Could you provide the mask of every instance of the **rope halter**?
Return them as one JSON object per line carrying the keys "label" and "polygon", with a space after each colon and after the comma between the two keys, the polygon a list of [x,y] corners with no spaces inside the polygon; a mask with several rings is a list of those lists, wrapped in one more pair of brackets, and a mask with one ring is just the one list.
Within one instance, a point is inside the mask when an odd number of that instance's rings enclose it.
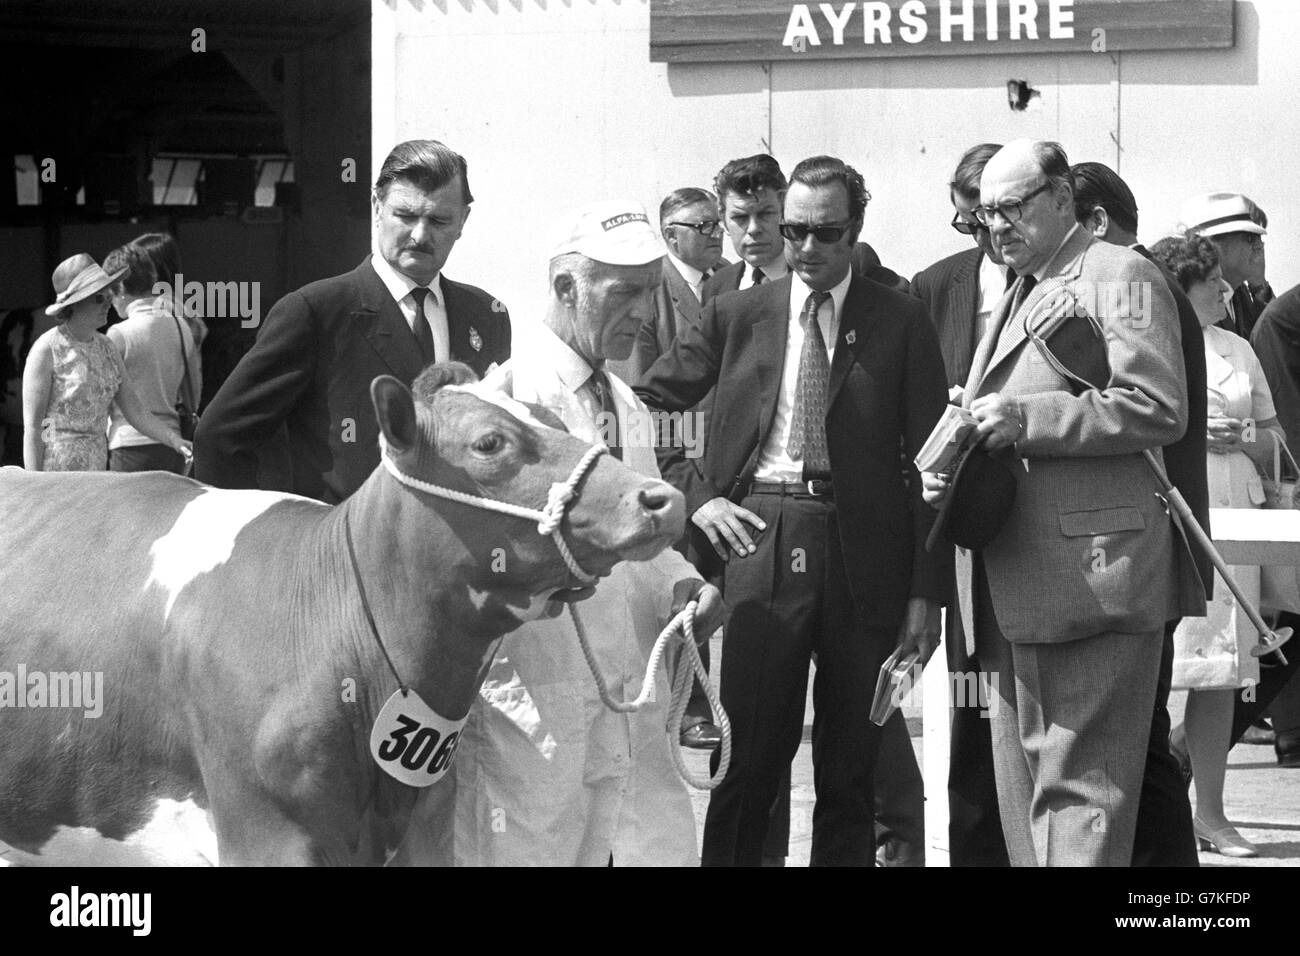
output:
{"label": "rope halter", "polygon": [[551,537],[570,572],[584,586],[594,585],[599,578],[586,572],[578,563],[564,539],[561,528],[568,509],[577,497],[577,487],[600,456],[607,452],[606,446],[599,444],[590,446],[576,464],[566,482],[551,484],[545,507],[541,511],[436,485],[416,478],[403,472],[389,454],[387,442],[381,434],[381,461],[384,467],[400,484],[418,491],[477,508],[537,521],[537,532]]}

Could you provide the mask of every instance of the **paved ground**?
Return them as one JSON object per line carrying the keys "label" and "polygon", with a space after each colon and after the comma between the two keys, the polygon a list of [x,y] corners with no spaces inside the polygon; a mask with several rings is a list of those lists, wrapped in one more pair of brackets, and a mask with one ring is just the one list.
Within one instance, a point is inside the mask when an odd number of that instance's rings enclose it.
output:
{"label": "paved ground", "polygon": [[[1225,788],[1225,806],[1230,821],[1261,851],[1257,859],[1229,859],[1213,853],[1200,853],[1202,867],[1248,866],[1300,866],[1300,769],[1279,769],[1271,747],[1239,745],[1231,750]],[[811,822],[814,799],[810,742],[812,706],[808,699],[804,738],[793,767],[793,775],[790,865],[806,866],[811,844]],[[914,705],[910,700],[905,706],[919,762],[921,755],[919,694]],[[702,832],[708,794],[692,790],[698,834]],[[707,754],[687,750],[687,763],[697,773],[707,773]],[[1169,705],[1175,724],[1180,720],[1186,694],[1174,694]],[[714,642],[712,661],[721,661],[720,645]]]}

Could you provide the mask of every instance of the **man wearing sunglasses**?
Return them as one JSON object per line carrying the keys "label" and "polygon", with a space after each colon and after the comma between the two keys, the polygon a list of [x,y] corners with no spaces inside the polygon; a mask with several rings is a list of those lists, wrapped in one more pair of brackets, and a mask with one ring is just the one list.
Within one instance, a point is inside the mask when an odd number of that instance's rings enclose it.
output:
{"label": "man wearing sunglasses", "polygon": [[[980,181],[986,163],[1002,147],[985,143],[970,148],[961,157],[949,183],[949,196],[954,209],[951,225],[956,232],[974,239],[974,247],[948,256],[918,273],[911,282],[911,292],[924,302],[937,331],[950,389],[960,391],[968,375],[974,352],[1014,272],[1007,268],[986,227],[974,216],[980,201]],[[1008,866],[1008,859],[999,816],[991,753],[992,745],[987,714],[975,699],[952,709],[950,730],[949,815],[949,859],[952,866]],[[949,672],[955,675],[978,673],[978,660],[966,654],[960,619],[953,600],[948,607],[945,647]]]}
{"label": "man wearing sunglasses", "polygon": [[873,865],[873,776],[882,730],[870,721],[871,692],[882,662],[897,647],[927,659],[938,644],[940,603],[951,594],[950,554],[924,550],[934,514],[921,503],[918,475],[908,481],[899,465],[900,448],[911,462],[943,410],[945,391],[942,359],[933,327],[918,300],[857,275],[851,269],[853,248],[862,226],[868,196],[861,175],[838,159],[818,155],[796,166],[784,202],[781,230],[793,274],[739,295],[721,295],[705,303],[699,325],[685,330],[635,389],[651,408],[687,411],[715,388],[710,428],[702,459],[688,460],[680,448],[659,449],[663,474],[685,493],[692,519],[725,562],[725,594],[734,611],[723,645],[721,696],[734,730],[730,771],[711,799],[704,834],[705,865],[759,865],[771,806],[801,740],[810,657],[815,653],[813,753],[816,790],[811,857],[813,865]]}
{"label": "man wearing sunglasses", "polygon": [[[1204,589],[1142,453],[1173,443],[1187,428],[1187,389],[1176,306],[1159,271],[1134,251],[1097,240],[1076,223],[1069,162],[1059,144],[1017,140],[993,155],[983,171],[978,219],[989,227],[994,245],[1018,276],[977,349],[963,393],[963,405],[975,415],[980,443],[1016,476],[1016,488],[1005,521],[982,549],[957,548],[957,586],[968,653],[976,653],[994,697],[989,706],[996,784],[1003,829],[1012,866],[1130,866],[1166,620],[1204,613]],[[1110,376],[1103,388],[1078,391],[1029,341],[1053,316],[1103,325]],[[938,506],[952,489],[948,476],[925,474],[925,499]],[[1146,304],[1141,310],[1110,306],[1112,291],[1138,287]]]}

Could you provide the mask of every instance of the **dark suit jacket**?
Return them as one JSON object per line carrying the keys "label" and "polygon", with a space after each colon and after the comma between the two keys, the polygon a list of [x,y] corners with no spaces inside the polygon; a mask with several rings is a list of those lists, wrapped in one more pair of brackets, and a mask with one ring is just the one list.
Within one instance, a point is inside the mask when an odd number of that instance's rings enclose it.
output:
{"label": "dark suit jacket", "polygon": [[[256,341],[207,408],[195,438],[196,478],[224,488],[257,488],[258,449],[286,425],[294,493],[336,504],[357,489],[379,463],[377,424],[368,389],[374,377],[391,374],[409,386],[422,369],[419,347],[399,308],[367,258],[355,271],[309,284],[283,297],[268,313]],[[509,358],[511,335],[508,313],[484,290],[441,278],[453,359],[469,364],[481,376],[491,364]]]}
{"label": "dark suit jacket", "polygon": [[1251,335],[1251,343],[1256,352],[1273,396],[1279,420],[1286,434],[1289,447],[1300,452],[1300,286],[1296,286],[1271,302],[1264,310]]}
{"label": "dark suit jacket", "polygon": [[[1153,257],[1145,247],[1139,244],[1133,249],[1155,264],[1160,270],[1176,303],[1186,372],[1188,423],[1186,434],[1176,442],[1163,448],[1163,456],[1170,481],[1181,493],[1202,529],[1209,535],[1209,500],[1206,465],[1207,445],[1206,427],[1207,403],[1207,376],[1203,334],[1194,308],[1171,271]],[[1214,576],[1212,562],[1199,548],[1193,548],[1192,553],[1208,599],[1212,596]]]}
{"label": "dark suit jacket", "polygon": [[[936,512],[922,502],[919,477],[910,464],[941,414],[945,401],[944,373],[935,333],[919,301],[854,274],[845,302],[831,369],[826,427],[843,555],[853,595],[869,626],[894,626],[902,620],[908,597],[926,597],[943,604],[951,594],[951,555],[948,548],[926,553],[924,544]],[[659,449],[663,475],[685,494],[689,514],[719,495],[737,503],[745,496],[776,412],[788,329],[790,277],[743,292],[720,296],[704,305],[699,325],[686,330],[644,376],[635,391],[650,407],[668,411],[688,410],[716,386],[708,438],[701,458],[687,460],[681,448]],[[900,446],[909,463],[906,476],[900,465]]]}
{"label": "dark suit jacket", "polygon": [[608,362],[608,366],[632,385],[671,344],[683,327],[699,322],[700,304],[689,284],[669,259],[665,256],[662,267],[663,278],[655,295],[652,313],[639,328],[632,355],[626,363]]}
{"label": "dark suit jacket", "polygon": [[[870,245],[861,241],[854,246],[852,262],[853,272],[904,293],[909,291],[909,282],[891,270],[882,266],[878,256]],[[746,264],[742,261],[725,265],[704,283],[701,292],[701,302],[705,303],[723,292],[737,290],[743,277]]]}
{"label": "dark suit jacket", "polygon": [[911,293],[923,301],[936,328],[943,357],[949,386],[964,386],[978,340],[976,322],[980,299],[979,273],[985,255],[976,247],[945,257],[915,275],[911,283]]}

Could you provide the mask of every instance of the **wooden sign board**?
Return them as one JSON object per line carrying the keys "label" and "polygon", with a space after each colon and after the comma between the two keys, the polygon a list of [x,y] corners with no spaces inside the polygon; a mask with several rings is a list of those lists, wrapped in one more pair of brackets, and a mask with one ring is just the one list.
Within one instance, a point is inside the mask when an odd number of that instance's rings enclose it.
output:
{"label": "wooden sign board", "polygon": [[1234,41],[1234,0],[867,0],[860,2],[791,3],[786,0],[651,0],[650,58],[652,62],[703,62],[1083,52],[1100,53],[1125,50],[1232,48]]}

